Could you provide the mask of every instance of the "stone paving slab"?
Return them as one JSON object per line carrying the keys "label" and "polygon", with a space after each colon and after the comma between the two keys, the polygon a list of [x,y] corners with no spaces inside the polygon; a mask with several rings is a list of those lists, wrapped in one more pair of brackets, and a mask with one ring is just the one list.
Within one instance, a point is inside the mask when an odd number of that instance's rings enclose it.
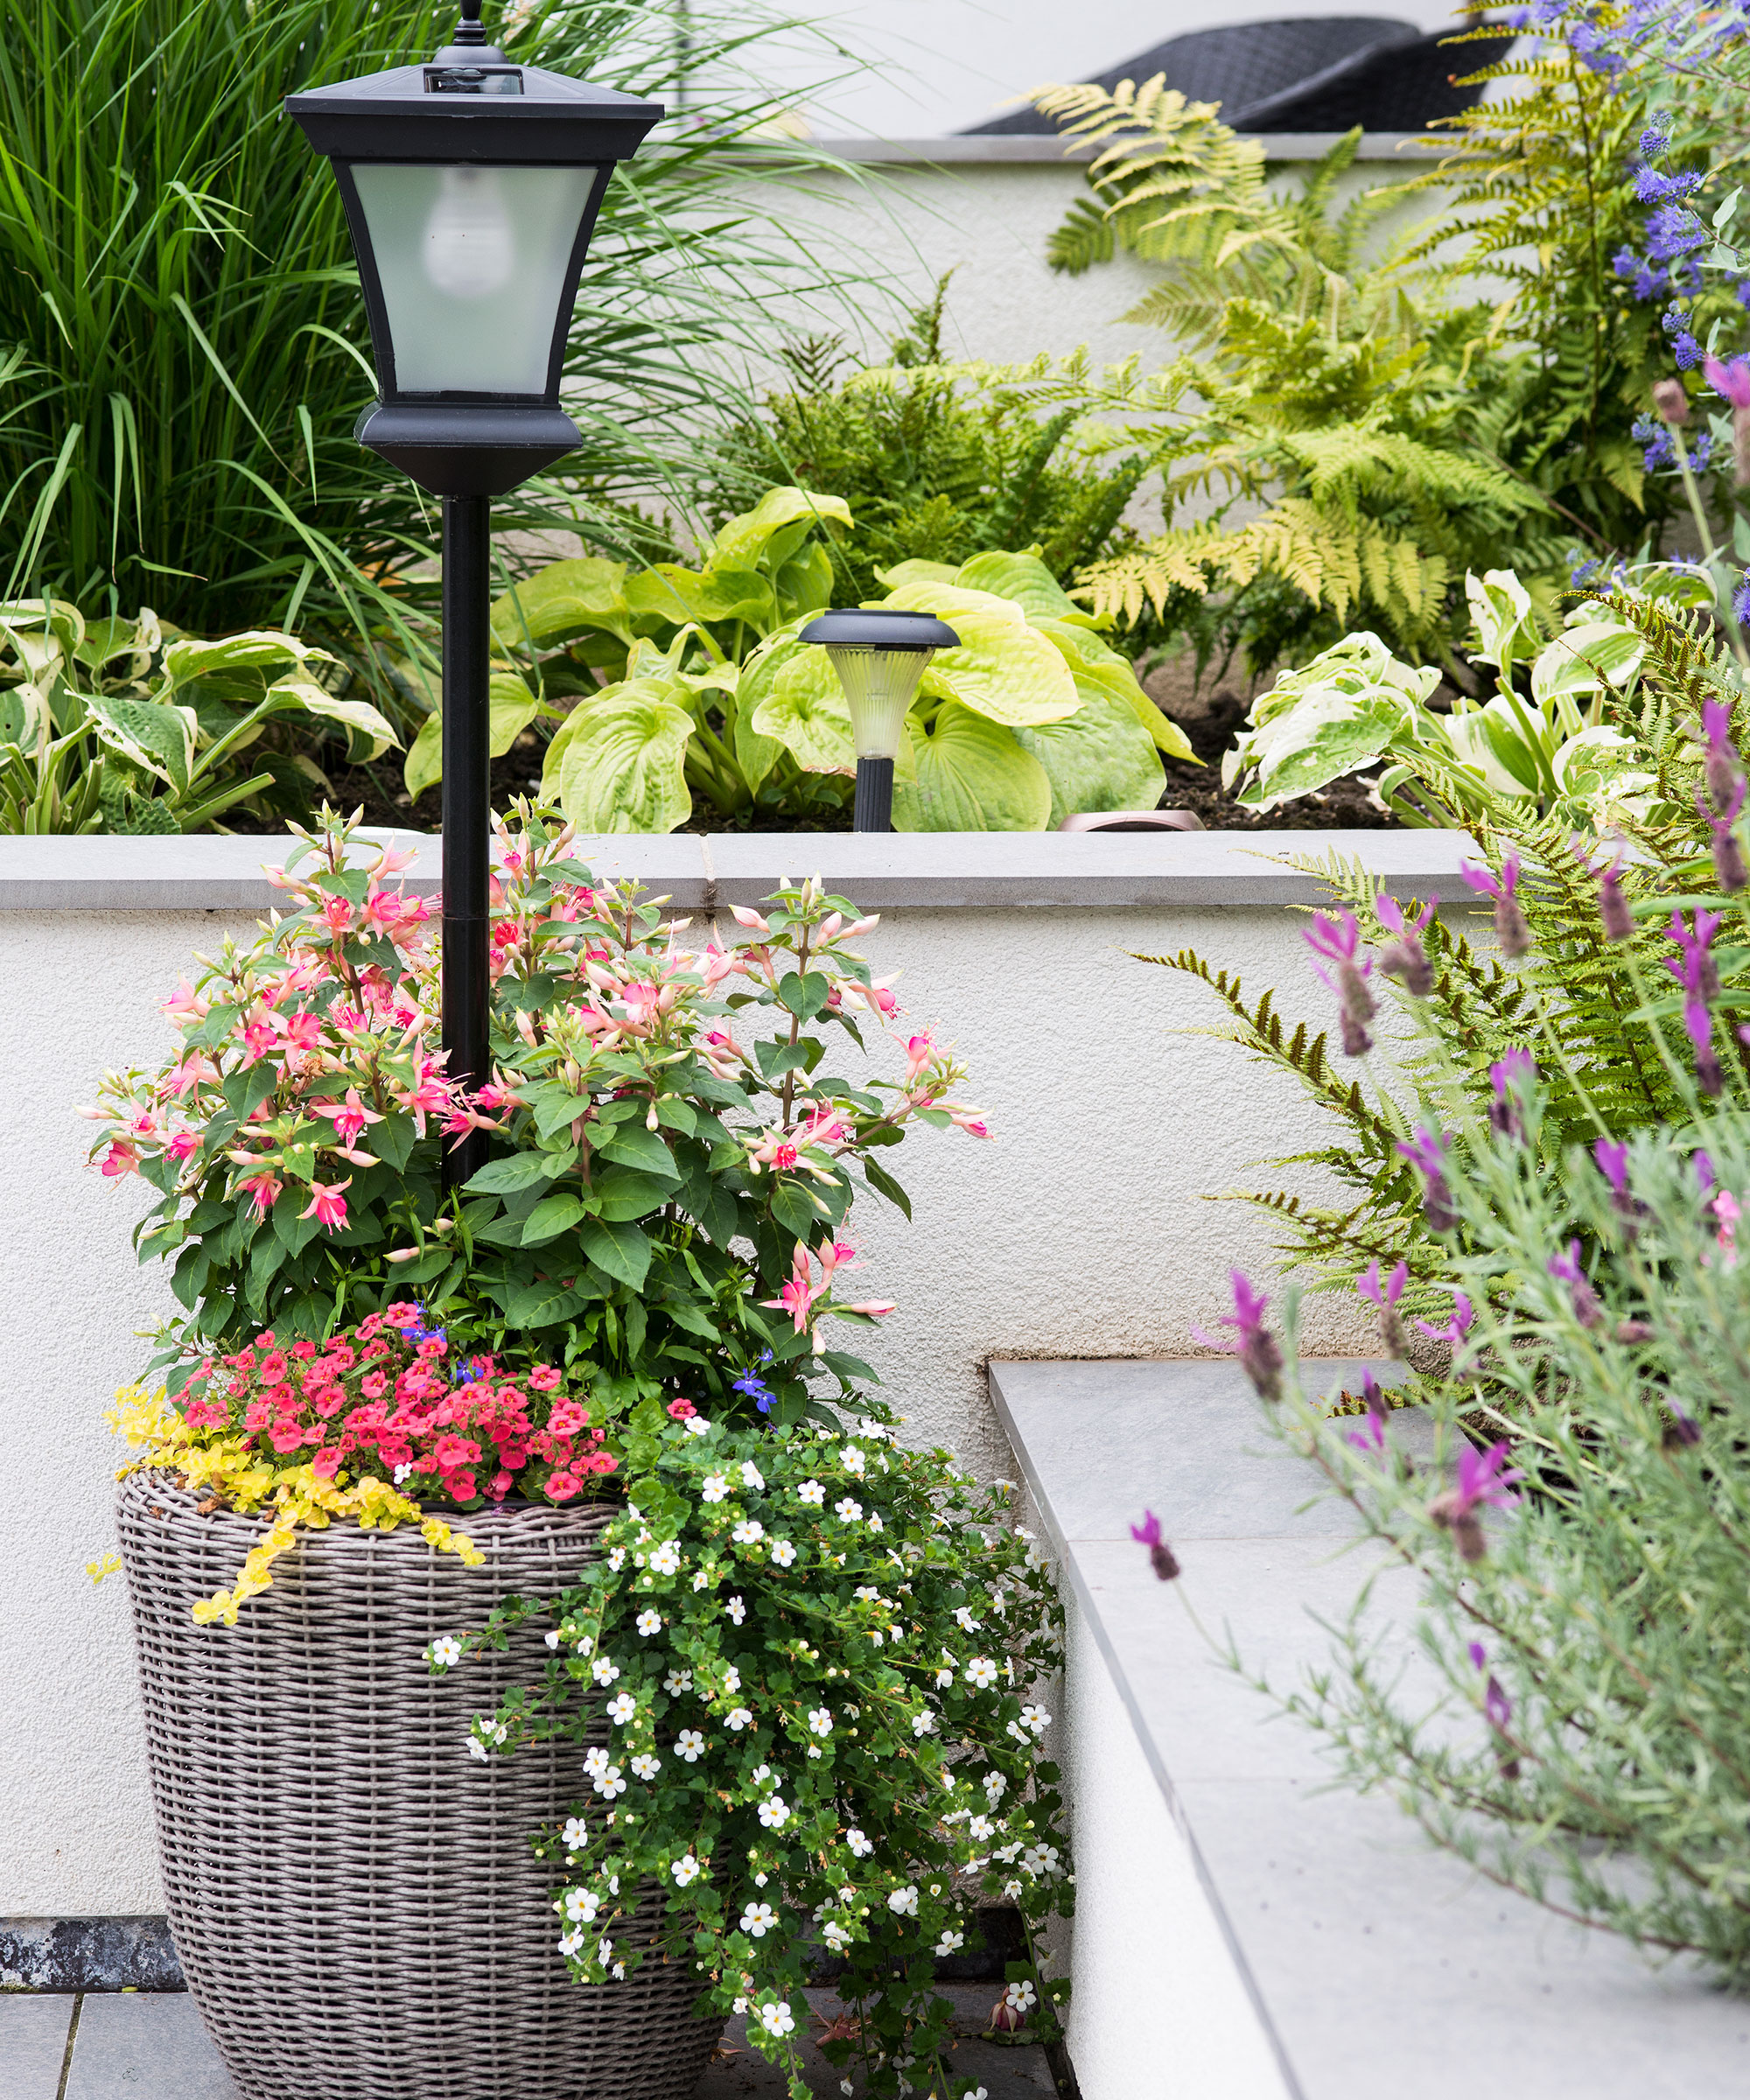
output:
{"label": "stone paving slab", "polygon": [[[240,2100],[186,1992],[66,1995],[0,1993],[0,2095],[6,2100]],[[946,1987],[962,2037],[953,2055],[954,2072],[983,2086],[987,2100],[1055,2100],[1055,2086],[1041,2048],[991,2044],[977,2039],[1002,1986],[988,1983]],[[732,2023],[696,2090],[695,2100],[782,2100],[787,2090],[782,2074],[747,2045],[745,2020]],[[820,1988],[806,1993],[816,2020],[803,2049],[805,2076],[816,2100],[840,2100],[842,2075],[814,2046],[821,2027],[846,2010],[832,1991]],[[77,2010],[70,2068],[62,2087],[68,2029]]]}

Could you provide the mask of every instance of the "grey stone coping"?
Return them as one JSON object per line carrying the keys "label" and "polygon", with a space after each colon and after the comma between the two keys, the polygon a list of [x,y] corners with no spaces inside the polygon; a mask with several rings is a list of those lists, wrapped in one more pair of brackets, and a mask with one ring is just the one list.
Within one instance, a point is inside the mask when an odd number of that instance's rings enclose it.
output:
{"label": "grey stone coping", "polygon": [[[871,137],[826,138],[816,142],[822,150],[850,163],[947,166],[973,164],[1059,164],[1092,160],[1096,148],[1065,141],[1060,135],[1043,133],[1035,135],[958,135],[892,140]],[[1450,150],[1425,145],[1417,134],[1364,133],[1355,157],[1359,161],[1438,160]],[[1256,134],[1271,163],[1315,162],[1331,150],[1342,134]]]}
{"label": "grey stone coping", "polygon": [[[1350,1529],[1331,1502],[1307,1502],[1315,1478],[1263,1431],[1251,1389],[1231,1362],[992,1362],[990,1390],[1054,1550],[1106,1662],[1294,2094],[1305,2100],[1468,2100],[1485,2089],[1520,2100],[1643,2100],[1744,2090],[1750,2077],[1750,2005],[1712,1989],[1684,1966],[1652,1970],[1620,1940],[1567,1924],[1435,1852],[1391,1802],[1333,1789],[1314,1737],[1219,1662],[1211,1642],[1229,1631],[1247,1666],[1284,1690],[1329,1653],[1329,1638],[1312,1616],[1344,1617],[1369,1564],[1344,1548]],[[1152,1508],[1184,1572],[1163,1586],[1129,1533]],[[1403,1571],[1382,1577],[1382,1635],[1412,1650],[1401,1626],[1415,1600]],[[1309,1391],[1358,1383],[1360,1362],[1307,1362]],[[1426,1443],[1409,1417],[1395,1432]]]}
{"label": "grey stone coping", "polygon": [[[1357,860],[1396,896],[1449,903],[1470,900],[1459,864],[1476,850],[1462,832],[1334,830],[1316,832],[617,835],[580,839],[576,852],[604,875],[631,876],[685,912],[761,901],[785,878],[816,874],[865,908],[1004,909],[1054,906],[1201,910],[1325,902],[1325,885],[1288,864],[1294,858]],[[56,836],[0,838],[0,912],[266,910],[282,899],[260,870],[287,857],[293,837],[214,836],[181,837]],[[416,855],[404,872],[410,889],[430,893],[441,879],[441,841],[429,834],[394,834]]]}

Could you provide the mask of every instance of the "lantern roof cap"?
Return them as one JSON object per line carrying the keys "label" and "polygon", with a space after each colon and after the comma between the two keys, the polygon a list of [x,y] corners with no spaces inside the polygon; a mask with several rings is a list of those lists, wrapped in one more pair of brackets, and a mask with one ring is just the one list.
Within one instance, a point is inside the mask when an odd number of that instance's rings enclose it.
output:
{"label": "lantern roof cap", "polygon": [[878,607],[830,611],[812,620],[798,636],[802,642],[834,646],[862,647],[900,651],[929,651],[958,646],[960,638],[951,626],[930,613],[892,607]]}
{"label": "lantern roof cap", "polygon": [[400,66],[292,93],[284,105],[319,153],[345,159],[501,160],[572,164],[627,158],[664,113],[664,105],[535,66],[512,64],[491,46],[451,46],[429,62]]}

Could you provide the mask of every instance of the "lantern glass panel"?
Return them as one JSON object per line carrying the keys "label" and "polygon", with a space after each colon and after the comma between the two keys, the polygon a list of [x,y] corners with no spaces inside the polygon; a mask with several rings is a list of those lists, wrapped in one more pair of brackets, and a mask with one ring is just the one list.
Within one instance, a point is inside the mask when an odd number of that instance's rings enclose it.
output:
{"label": "lantern glass panel", "polygon": [[463,393],[544,396],[570,262],[598,171],[594,166],[487,166],[354,162],[351,171],[366,221],[391,340],[396,390],[402,394]]}

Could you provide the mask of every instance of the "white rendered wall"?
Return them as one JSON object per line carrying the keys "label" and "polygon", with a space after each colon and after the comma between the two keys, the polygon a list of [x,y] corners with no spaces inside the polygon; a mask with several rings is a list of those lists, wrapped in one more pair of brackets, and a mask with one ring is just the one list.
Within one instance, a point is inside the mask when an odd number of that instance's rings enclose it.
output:
{"label": "white rendered wall", "polygon": [[[916,1223],[866,1198],[855,1220],[870,1289],[900,1306],[868,1348],[914,1438],[945,1440],[984,1471],[1013,1470],[984,1389],[985,1357],[1194,1354],[1186,1328],[1223,1312],[1230,1261],[1267,1272],[1269,1232],[1247,1209],[1199,1199],[1256,1180],[1251,1161],[1309,1145],[1320,1132],[1299,1093],[1224,1044],[1180,1032],[1216,1019],[1213,998],[1191,980],[1128,958],[1193,944],[1323,1022],[1329,998],[1308,976],[1298,914],[1270,910],[891,910],[869,949],[877,969],[904,970],[898,988],[912,1023],[932,1022],[970,1063],[995,1140],[926,1130],[886,1160],[914,1196]],[[136,1333],[173,1306],[160,1274],[136,1265],[128,1234],[144,1206],[138,1183],[108,1184],[81,1162],[90,1128],[70,1113],[105,1068],[157,1062],[173,1040],[157,1007],[194,949],[214,952],[227,929],[247,935],[254,914],[232,912],[0,912],[0,1094],[10,1104],[4,1192],[14,1246],[0,1316],[6,1372],[0,1410],[0,1916],[124,1914],[159,1909],[122,1581],[94,1587],[84,1571],[112,1545],[111,1474],[121,1456],[102,1415],[145,1354]],[[1348,1306],[1319,1298],[1309,1306],[1307,1348],[1340,1353],[1362,1340]]]}

